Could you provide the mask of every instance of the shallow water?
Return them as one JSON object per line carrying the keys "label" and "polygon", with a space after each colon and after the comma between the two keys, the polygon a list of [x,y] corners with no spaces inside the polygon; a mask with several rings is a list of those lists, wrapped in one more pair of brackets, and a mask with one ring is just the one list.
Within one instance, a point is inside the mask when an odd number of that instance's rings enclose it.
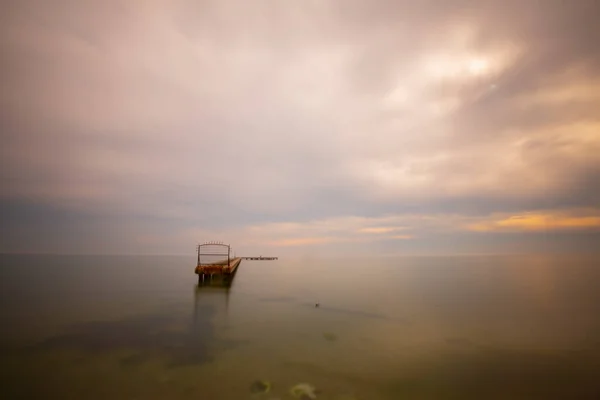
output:
{"label": "shallow water", "polygon": [[[197,287],[193,257],[37,256],[1,255],[0,340],[3,398],[86,399],[247,399],[292,398],[289,390],[294,384],[307,382],[319,388],[318,399],[503,399],[600,398],[600,258],[565,256],[405,257],[369,259],[306,259],[270,261],[243,261],[231,287]],[[267,380],[273,385],[268,395],[251,395],[250,386],[255,380]]]}

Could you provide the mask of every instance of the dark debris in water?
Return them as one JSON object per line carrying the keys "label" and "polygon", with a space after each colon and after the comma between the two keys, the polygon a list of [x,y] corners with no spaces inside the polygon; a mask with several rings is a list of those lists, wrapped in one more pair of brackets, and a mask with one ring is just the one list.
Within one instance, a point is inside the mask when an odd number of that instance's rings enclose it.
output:
{"label": "dark debris in water", "polygon": [[118,348],[138,347],[143,348],[155,348],[164,346],[178,335],[162,329],[174,321],[171,317],[160,316],[145,316],[115,321],[98,321],[81,323],[72,326],[67,333],[52,337],[38,344],[35,349],[63,347],[76,347],[94,351],[103,351]]}
{"label": "dark debris in water", "polygon": [[258,380],[253,382],[250,386],[250,392],[253,394],[266,393],[270,391],[271,385],[269,382],[265,381]]}
{"label": "dark debris in water", "polygon": [[[216,342],[214,335],[214,329],[211,322],[215,312],[211,306],[199,306],[190,327],[189,321],[182,321],[180,317],[168,315],[147,315],[113,321],[98,321],[81,323],[73,326],[65,333],[51,337],[28,348],[27,351],[48,351],[58,349],[78,349],[92,354],[99,354],[112,351],[125,350],[134,351],[131,355],[122,357],[118,363],[123,367],[135,367],[156,356],[166,359],[168,367],[174,367],[195,364],[200,364],[213,361],[207,346]],[[238,343],[221,341],[217,343],[227,348],[231,348]],[[181,330],[168,329],[174,326],[183,326]]]}
{"label": "dark debris in water", "polygon": [[317,308],[321,311],[343,314],[372,319],[376,319],[392,321],[398,321],[404,323],[408,323],[408,319],[390,317],[382,314],[350,309],[325,306],[319,304],[318,308],[313,305],[314,308]]}

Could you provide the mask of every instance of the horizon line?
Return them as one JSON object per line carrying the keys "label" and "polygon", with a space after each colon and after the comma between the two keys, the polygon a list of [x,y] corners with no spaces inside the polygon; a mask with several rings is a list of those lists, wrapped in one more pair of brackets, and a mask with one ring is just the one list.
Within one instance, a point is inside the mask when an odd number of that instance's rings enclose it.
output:
{"label": "horizon line", "polygon": [[[552,254],[553,255],[581,255],[585,254],[592,255],[600,255],[600,250],[593,251],[547,251],[504,253],[484,252],[436,253],[401,253],[349,254],[321,254],[317,255],[307,254],[297,254],[288,256],[285,258],[292,258],[313,257],[317,258],[370,257],[374,258],[383,257],[449,257],[472,256],[528,256]],[[0,255],[26,255],[49,256],[102,256],[139,257],[143,256],[160,257],[196,257],[196,253],[97,253],[86,253],[46,252],[22,252],[0,251]],[[238,256],[241,257],[255,257],[253,256]],[[272,256],[281,258],[281,256]]]}

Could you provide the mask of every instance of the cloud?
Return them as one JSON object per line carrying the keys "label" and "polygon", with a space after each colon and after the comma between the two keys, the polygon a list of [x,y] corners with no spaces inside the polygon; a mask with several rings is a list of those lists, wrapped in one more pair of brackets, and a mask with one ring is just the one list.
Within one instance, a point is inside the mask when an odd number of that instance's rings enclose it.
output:
{"label": "cloud", "polygon": [[[139,238],[149,247],[152,238],[175,237],[189,242],[193,235],[220,236],[250,243],[305,246],[357,240],[356,235],[373,240],[431,235],[448,225],[470,223],[472,218],[493,219],[547,210],[553,215],[571,209],[596,209],[600,188],[599,86],[600,62],[593,38],[600,35],[594,16],[600,12],[597,1],[580,0],[576,5],[550,0],[540,9],[535,3],[456,0],[417,3],[410,1],[309,1],[294,3],[211,1],[55,1],[27,0],[3,3],[0,19],[1,83],[0,106],[2,202],[33,204],[49,215],[68,215],[84,224],[93,221],[130,221],[124,237]],[[490,229],[499,229],[497,223],[477,221]]]}
{"label": "cloud", "polygon": [[403,227],[397,228],[399,227],[365,227],[367,228],[362,228],[358,230],[358,232],[372,234],[382,234],[394,232],[394,231],[403,229],[401,228]]}
{"label": "cloud", "polygon": [[600,213],[596,210],[572,210],[569,212],[551,212],[543,213],[529,212],[522,215],[503,216],[493,216],[490,220],[476,223],[469,226],[469,229],[476,231],[485,231],[511,232],[527,231],[540,232],[574,230],[593,230],[600,231]]}

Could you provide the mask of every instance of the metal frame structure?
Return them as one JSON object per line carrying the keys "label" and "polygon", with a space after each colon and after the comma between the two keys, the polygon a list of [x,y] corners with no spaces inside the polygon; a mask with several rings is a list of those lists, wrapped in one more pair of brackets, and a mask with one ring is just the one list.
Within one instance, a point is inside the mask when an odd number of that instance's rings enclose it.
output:
{"label": "metal frame structure", "polygon": [[[227,256],[227,266],[230,267],[231,265],[231,246],[222,242],[216,242],[207,242],[197,245],[197,265],[198,267],[202,265],[201,259],[201,255],[208,256],[223,256],[223,257]],[[216,246],[227,250],[228,251],[223,250],[223,252],[207,253],[202,253],[202,249],[208,246]],[[209,263],[214,265],[214,263]]]}

